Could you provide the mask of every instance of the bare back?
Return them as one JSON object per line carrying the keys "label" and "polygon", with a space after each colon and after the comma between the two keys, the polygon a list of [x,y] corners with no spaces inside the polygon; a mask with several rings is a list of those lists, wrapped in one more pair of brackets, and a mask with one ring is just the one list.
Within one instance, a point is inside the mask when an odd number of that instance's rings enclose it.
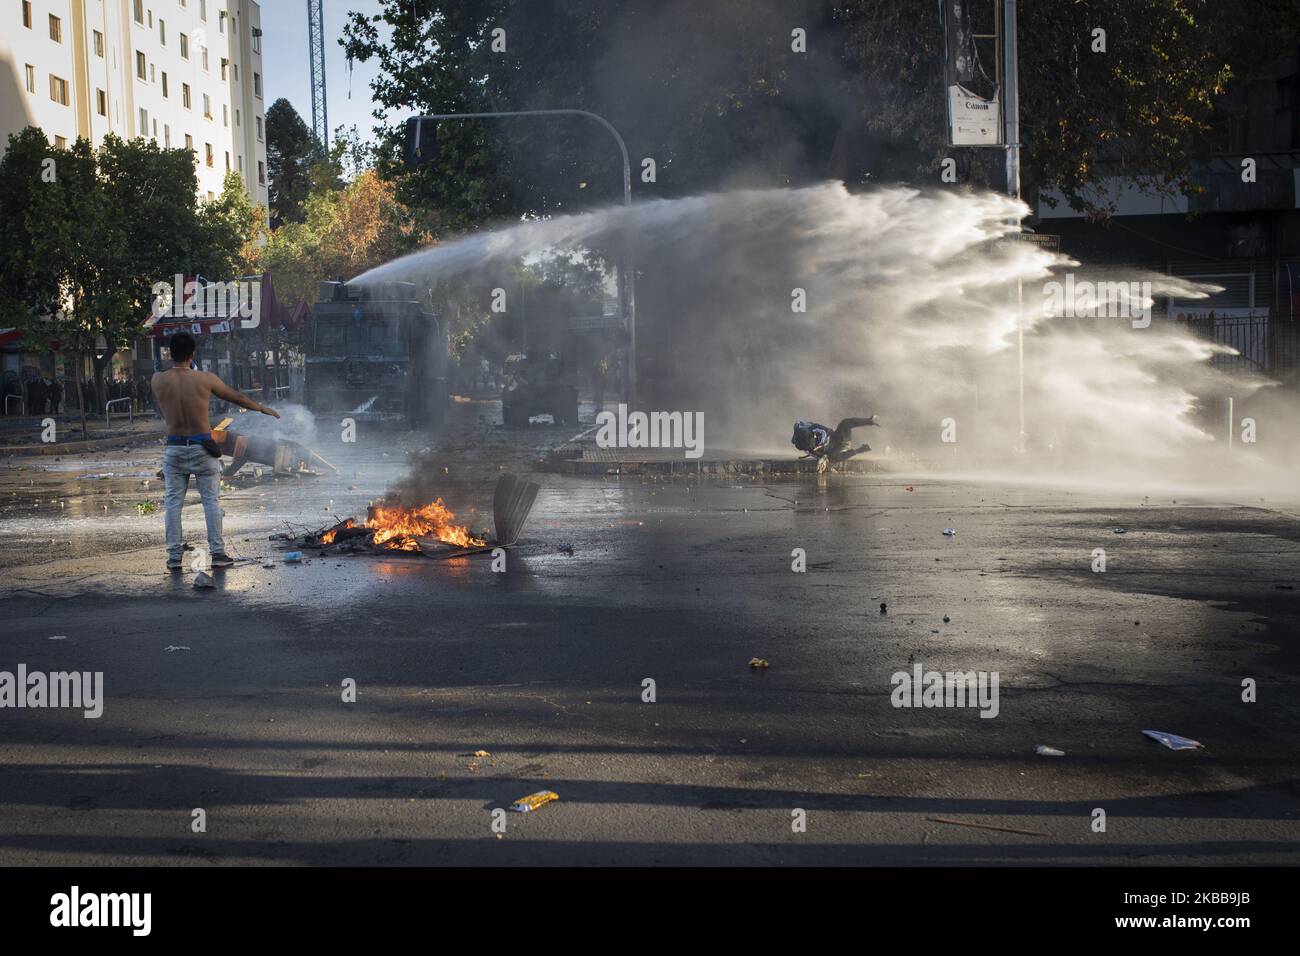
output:
{"label": "bare back", "polygon": [[195,370],[187,367],[176,366],[171,369],[153,374],[151,382],[152,391],[164,416],[167,435],[193,435],[210,432],[211,428],[209,413],[209,400],[214,391],[222,392],[220,380],[213,373]]}

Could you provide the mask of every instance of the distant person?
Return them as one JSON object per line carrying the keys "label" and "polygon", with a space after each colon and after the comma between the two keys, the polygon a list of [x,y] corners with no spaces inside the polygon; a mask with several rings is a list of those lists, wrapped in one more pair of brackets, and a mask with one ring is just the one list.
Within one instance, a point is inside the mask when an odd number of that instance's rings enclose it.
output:
{"label": "distant person", "polygon": [[211,436],[209,403],[212,396],[279,419],[279,413],[230,388],[215,374],[193,369],[196,340],[187,332],[177,332],[167,340],[174,367],[152,375],[151,389],[164,416],[166,441],[163,458],[166,545],[168,554],[166,566],[171,571],[181,570],[183,551],[181,515],[190,475],[194,475],[204,510],[211,564],[215,568],[229,567],[235,563],[224,551],[219,495],[222,470],[219,450]]}
{"label": "distant person", "polygon": [[30,379],[27,385],[27,415],[45,415],[45,407],[46,393],[44,384],[40,377]]}
{"label": "distant person", "polygon": [[835,464],[871,450],[866,442],[856,448],[851,445],[851,433],[854,428],[866,426],[879,426],[879,418],[874,415],[864,418],[846,418],[832,431],[825,426],[814,422],[796,421],[791,441],[794,446],[804,452],[803,458],[817,458],[819,474],[824,473],[829,464]]}
{"label": "distant person", "polygon": [[63,395],[63,389],[61,383],[55,378],[47,378],[45,382],[48,407],[49,413],[57,416]]}

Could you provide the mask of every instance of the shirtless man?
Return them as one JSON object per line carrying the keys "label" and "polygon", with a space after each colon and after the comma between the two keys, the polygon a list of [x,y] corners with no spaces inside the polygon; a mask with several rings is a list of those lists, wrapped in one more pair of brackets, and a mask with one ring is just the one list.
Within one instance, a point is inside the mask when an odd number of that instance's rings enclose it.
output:
{"label": "shirtless man", "polygon": [[165,418],[166,445],[163,458],[166,545],[168,553],[166,567],[173,572],[182,569],[183,546],[181,514],[190,475],[194,475],[204,510],[212,568],[230,567],[235,563],[224,551],[219,493],[222,470],[220,456],[210,454],[202,444],[206,439],[213,449],[209,416],[209,400],[212,395],[245,408],[278,418],[279,414],[224,384],[216,374],[195,370],[191,365],[197,344],[188,332],[180,331],[167,340],[174,367],[152,375],[151,391]]}

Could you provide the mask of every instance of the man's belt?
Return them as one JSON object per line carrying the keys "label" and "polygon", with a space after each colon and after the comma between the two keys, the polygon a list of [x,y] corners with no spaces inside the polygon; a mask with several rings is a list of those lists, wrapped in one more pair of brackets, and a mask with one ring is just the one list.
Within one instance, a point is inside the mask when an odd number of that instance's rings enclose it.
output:
{"label": "man's belt", "polygon": [[165,436],[165,443],[168,445],[200,445],[206,440],[212,439],[210,433],[202,433],[194,435],[169,435]]}

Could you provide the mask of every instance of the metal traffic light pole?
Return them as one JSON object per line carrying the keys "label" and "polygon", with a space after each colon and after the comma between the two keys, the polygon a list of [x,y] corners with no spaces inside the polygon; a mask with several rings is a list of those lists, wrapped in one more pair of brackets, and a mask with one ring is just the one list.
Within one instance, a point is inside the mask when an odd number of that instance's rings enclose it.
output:
{"label": "metal traffic light pole", "polygon": [[[621,152],[624,207],[631,206],[631,183],[629,154],[624,140],[614,126],[598,114],[581,109],[541,109],[536,110],[460,113],[426,114],[415,118],[416,127],[414,140],[417,153],[421,142],[420,126],[425,121],[484,119],[556,115],[572,115],[585,117],[598,123],[614,137]],[[618,269],[618,283],[620,304],[628,337],[628,352],[625,387],[628,403],[634,407],[637,393],[636,359],[635,277],[626,243]]]}

